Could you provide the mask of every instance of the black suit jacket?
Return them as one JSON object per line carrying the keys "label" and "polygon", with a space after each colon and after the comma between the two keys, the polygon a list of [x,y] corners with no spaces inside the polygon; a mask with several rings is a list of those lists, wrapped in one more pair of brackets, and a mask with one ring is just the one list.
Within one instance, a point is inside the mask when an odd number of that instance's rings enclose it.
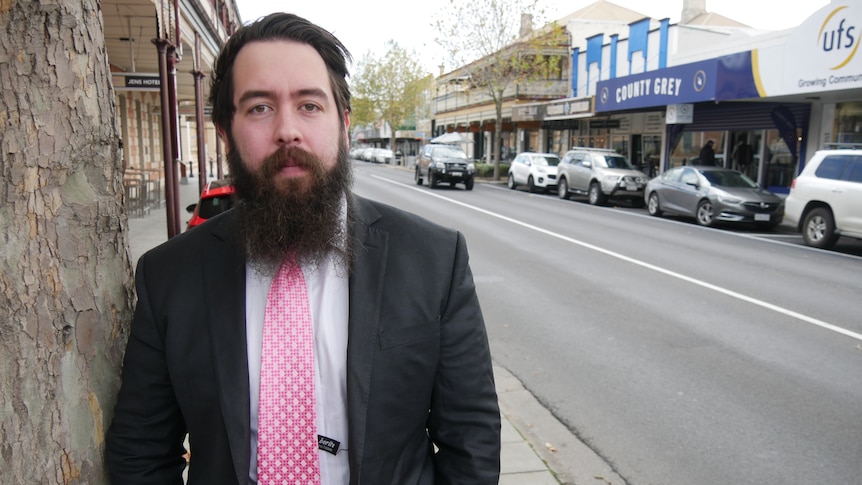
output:
{"label": "black suit jacket", "polygon": [[[353,196],[351,234],[356,255],[349,280],[349,310],[347,372],[350,484],[497,484],[499,473],[500,419],[487,338],[462,235],[391,207]],[[113,484],[179,484],[183,463],[182,437],[188,432],[193,451],[188,484],[247,484],[250,461],[249,393],[245,317],[245,262],[237,242],[234,211],[228,211],[142,255],[136,269],[137,304],[125,356],[122,383],[106,444],[106,461]]]}

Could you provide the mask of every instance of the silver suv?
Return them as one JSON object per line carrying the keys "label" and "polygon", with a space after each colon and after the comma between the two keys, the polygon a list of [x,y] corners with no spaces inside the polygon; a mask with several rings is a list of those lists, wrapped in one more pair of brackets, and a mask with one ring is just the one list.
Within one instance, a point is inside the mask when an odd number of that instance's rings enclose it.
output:
{"label": "silver suv", "polygon": [[807,245],[820,248],[828,248],[834,245],[840,236],[845,236],[862,239],[862,149],[830,149],[817,151],[792,183],[790,192],[785,202],[785,220],[801,233]]}
{"label": "silver suv", "polygon": [[587,195],[590,205],[604,205],[610,197],[629,199],[634,207],[644,207],[644,190],[649,178],[643,173],[634,169],[628,159],[612,150],[594,148],[578,147],[570,150],[564,155],[558,167],[558,176],[557,189],[560,198],[567,199],[573,194]]}

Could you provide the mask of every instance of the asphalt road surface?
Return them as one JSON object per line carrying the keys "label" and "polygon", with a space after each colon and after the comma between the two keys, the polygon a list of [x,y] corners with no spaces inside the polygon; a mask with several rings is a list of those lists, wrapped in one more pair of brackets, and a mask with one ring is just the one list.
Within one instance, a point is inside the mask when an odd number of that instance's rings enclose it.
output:
{"label": "asphalt road surface", "polygon": [[649,217],[642,208],[589,206],[583,199],[561,200],[555,196],[508,190],[504,185],[477,183],[474,189],[417,187],[410,171],[356,161],[356,193],[414,212],[466,234],[473,272],[486,320],[495,361],[516,376],[565,426],[612,466],[630,484],[850,484],[862,481],[862,242],[842,240],[835,252],[806,248],[790,230],[762,233],[754,229],[707,229],[685,220]]}

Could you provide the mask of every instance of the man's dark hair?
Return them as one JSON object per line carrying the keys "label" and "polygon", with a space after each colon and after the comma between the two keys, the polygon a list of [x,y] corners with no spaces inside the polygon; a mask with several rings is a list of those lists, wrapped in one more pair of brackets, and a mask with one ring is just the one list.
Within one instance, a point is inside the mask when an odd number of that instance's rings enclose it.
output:
{"label": "man's dark hair", "polygon": [[293,14],[283,13],[273,13],[239,29],[229,38],[214,64],[209,99],[212,109],[212,120],[218,126],[230,134],[232,117],[235,110],[233,103],[233,66],[239,52],[248,43],[258,41],[291,40],[309,45],[317,51],[326,64],[339,116],[343,122],[345,112],[350,110],[350,92],[347,80],[349,73],[347,67],[348,62],[352,62],[352,57],[344,45],[333,35],[321,27]]}

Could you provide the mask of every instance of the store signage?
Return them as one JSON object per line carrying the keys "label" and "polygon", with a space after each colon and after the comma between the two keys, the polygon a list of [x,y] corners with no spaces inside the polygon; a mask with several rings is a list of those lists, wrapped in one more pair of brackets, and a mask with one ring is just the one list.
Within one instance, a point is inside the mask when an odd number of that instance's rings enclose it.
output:
{"label": "store signage", "polygon": [[160,78],[157,76],[130,75],[125,77],[125,87],[130,88],[148,88],[156,90],[160,89]]}
{"label": "store signage", "polygon": [[586,114],[591,114],[591,98],[577,99],[571,98],[563,100],[551,102],[545,105],[545,120],[552,120],[576,117],[582,117]]}
{"label": "store signage", "polygon": [[512,113],[512,121],[516,122],[521,121],[537,121],[541,120],[544,114],[543,106],[539,105],[528,105],[526,106],[514,106]]}
{"label": "store signage", "polygon": [[758,93],[752,73],[750,52],[742,52],[721,57],[608,80],[597,83],[596,113],[602,112],[695,103],[706,101],[725,101],[739,99],[758,98]]}
{"label": "store signage", "polygon": [[817,11],[789,34],[786,41],[753,51],[755,76],[760,81],[758,87],[761,97],[822,92],[862,88],[862,50],[858,49],[862,41],[862,2],[835,1]]}
{"label": "store signage", "polygon": [[605,120],[590,120],[589,125],[590,129],[601,129],[620,128],[620,119],[607,119]]}
{"label": "store signage", "polygon": [[666,106],[666,124],[688,124],[693,123],[693,114],[694,110],[692,104],[675,104]]}
{"label": "store signage", "polygon": [[119,90],[134,91],[159,91],[161,86],[159,74],[141,73],[112,73],[112,78],[115,89]]}

